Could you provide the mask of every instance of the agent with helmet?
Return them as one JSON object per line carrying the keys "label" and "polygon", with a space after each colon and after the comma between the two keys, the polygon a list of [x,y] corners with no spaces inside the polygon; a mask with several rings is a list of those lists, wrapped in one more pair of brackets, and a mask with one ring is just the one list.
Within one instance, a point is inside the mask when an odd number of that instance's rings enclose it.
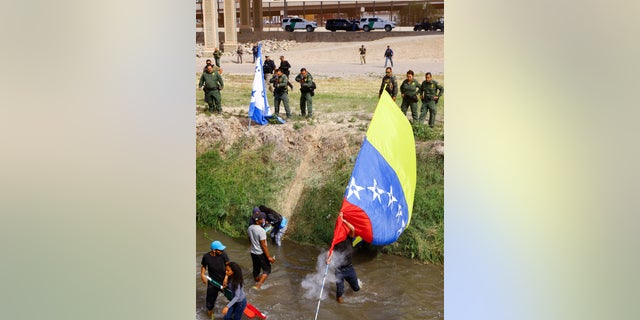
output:
{"label": "agent with helmet", "polygon": [[207,285],[206,304],[208,317],[212,316],[215,304],[218,294],[222,289],[208,281],[205,271],[207,271],[209,277],[218,283],[225,285],[226,266],[229,264],[229,258],[224,250],[226,247],[219,241],[213,241],[210,246],[211,250],[203,255],[201,262],[201,279],[204,284]]}

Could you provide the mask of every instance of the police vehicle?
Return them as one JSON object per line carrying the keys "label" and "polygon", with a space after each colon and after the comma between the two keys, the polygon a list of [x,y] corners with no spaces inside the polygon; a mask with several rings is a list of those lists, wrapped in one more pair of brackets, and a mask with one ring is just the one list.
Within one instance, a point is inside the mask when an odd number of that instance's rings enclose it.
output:
{"label": "police vehicle", "polygon": [[389,32],[396,27],[396,23],[393,21],[384,20],[384,19],[376,17],[371,18],[361,18],[358,24],[359,28],[366,32],[377,29],[383,29],[387,32]]}
{"label": "police vehicle", "polygon": [[308,21],[304,19],[300,18],[284,18],[282,21],[282,27],[285,31],[292,32],[297,29],[306,29],[307,32],[313,32],[317,27],[317,23],[312,21]]}

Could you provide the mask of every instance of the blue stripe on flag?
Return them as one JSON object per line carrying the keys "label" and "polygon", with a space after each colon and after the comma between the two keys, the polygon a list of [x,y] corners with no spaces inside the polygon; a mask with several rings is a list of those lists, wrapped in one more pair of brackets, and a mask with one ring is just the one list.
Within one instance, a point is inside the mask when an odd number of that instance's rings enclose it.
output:
{"label": "blue stripe on flag", "polygon": [[394,170],[373,145],[365,137],[344,196],[349,202],[361,208],[369,217],[372,227],[373,238],[372,245],[386,245],[396,241],[409,222],[407,204],[404,191]]}

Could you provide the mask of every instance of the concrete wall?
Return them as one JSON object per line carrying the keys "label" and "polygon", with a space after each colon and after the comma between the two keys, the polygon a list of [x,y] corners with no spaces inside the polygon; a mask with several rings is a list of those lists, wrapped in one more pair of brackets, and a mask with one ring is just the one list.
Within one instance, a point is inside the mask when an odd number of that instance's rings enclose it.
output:
{"label": "concrete wall", "polygon": [[[436,34],[442,32],[428,31],[396,31],[386,32],[377,30],[369,32],[347,32],[343,31],[329,32],[315,32],[297,31],[293,32],[275,31],[251,32],[242,32],[238,33],[238,43],[256,42],[262,40],[294,40],[297,42],[338,42],[361,41],[372,41],[387,37],[406,36],[415,36],[429,34]],[[196,32],[196,43],[203,43],[203,32]],[[220,31],[220,41],[224,42],[224,33]]]}

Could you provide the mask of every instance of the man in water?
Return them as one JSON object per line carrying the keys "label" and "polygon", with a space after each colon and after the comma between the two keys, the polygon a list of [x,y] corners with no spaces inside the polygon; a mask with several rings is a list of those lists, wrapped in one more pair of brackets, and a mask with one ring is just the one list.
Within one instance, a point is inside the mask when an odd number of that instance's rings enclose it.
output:
{"label": "man in water", "polygon": [[223,284],[226,272],[226,266],[229,262],[229,259],[227,255],[224,251],[226,247],[219,241],[213,241],[210,246],[210,252],[204,254],[201,261],[201,279],[204,284],[207,285],[206,304],[208,317],[211,318],[218,294],[221,290],[221,288],[208,281],[205,271],[207,271],[209,277],[213,280],[222,285]]}
{"label": "man in water", "polygon": [[[263,228],[264,218],[260,213],[255,213],[253,216],[254,224],[248,228],[248,234],[251,245],[250,251],[253,264],[253,275],[257,285],[252,287],[258,291],[271,271],[271,263],[275,263],[275,259],[269,255],[266,239],[266,232]],[[262,269],[262,274],[259,273]]]}
{"label": "man in water", "polygon": [[[333,253],[343,257],[341,261],[337,260],[340,265],[336,266],[335,274],[336,280],[336,299],[338,303],[343,303],[344,285],[344,281],[347,281],[354,292],[360,291],[360,289],[356,272],[352,265],[353,251],[353,241],[355,238],[355,229],[353,225],[345,220],[344,220],[342,212],[338,216],[349,229],[348,235],[346,239],[336,245],[335,245]],[[331,261],[331,256],[326,260],[328,265]]]}

